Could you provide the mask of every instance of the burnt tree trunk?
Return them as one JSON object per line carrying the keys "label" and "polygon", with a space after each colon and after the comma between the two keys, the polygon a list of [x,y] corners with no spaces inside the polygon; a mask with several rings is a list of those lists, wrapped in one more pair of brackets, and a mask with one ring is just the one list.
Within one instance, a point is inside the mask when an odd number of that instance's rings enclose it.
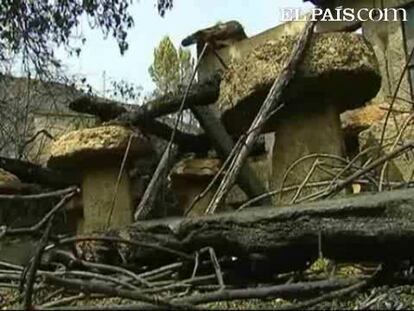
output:
{"label": "burnt tree trunk", "polygon": [[78,184],[80,181],[80,177],[75,173],[77,172],[68,173],[48,168],[43,167],[39,165],[26,161],[15,159],[8,158],[4,157],[0,157],[0,168],[1,168],[17,176],[22,181],[26,183],[33,183],[47,186],[51,188],[62,188]]}
{"label": "burnt tree trunk", "polygon": [[290,271],[300,268],[318,257],[319,243],[319,236],[321,236],[323,255],[337,261],[382,261],[404,259],[410,259],[414,254],[412,247],[414,240],[414,190],[410,189],[357,196],[335,200],[329,200],[281,208],[253,208],[237,213],[226,213],[194,218],[179,218],[139,222],[121,230],[116,230],[96,236],[103,238],[123,237],[138,243],[149,243],[157,246],[157,248],[123,244],[107,241],[101,241],[106,247],[99,247],[101,254],[95,257],[116,260],[115,254],[122,253],[130,264],[138,264],[153,265],[170,262],[177,259],[175,255],[159,247],[165,247],[191,255],[202,248],[208,246],[214,248],[218,256],[234,256],[241,259],[247,258],[254,253],[263,254],[272,263],[272,267],[279,272]]}
{"label": "burnt tree trunk", "polygon": [[[162,139],[167,141],[170,139],[173,129],[165,123],[158,121],[152,118],[152,115],[156,114],[149,109],[145,109],[141,106],[127,105],[111,101],[105,101],[93,98],[94,97],[83,97],[70,103],[70,109],[79,113],[83,113],[95,115],[103,122],[109,121],[121,116],[120,120],[118,120],[114,123],[121,124],[128,124],[127,121],[121,121],[127,116],[131,116],[136,113],[141,116],[136,119],[133,123],[145,134],[154,135]],[[204,135],[196,135],[183,132],[177,130],[175,136],[175,143],[178,145],[181,152],[187,152],[206,153],[210,148],[210,140]]]}
{"label": "burnt tree trunk", "polygon": [[[82,97],[70,103],[69,108],[75,111],[99,116],[103,122],[117,118],[120,123],[135,125],[139,125],[145,119],[152,119],[170,114],[178,111],[182,100],[182,92],[175,94],[168,94],[145,103],[144,105],[138,106],[115,104],[114,102],[95,99],[88,97]],[[193,106],[208,105],[213,103],[218,99],[219,91],[220,78],[217,76],[210,80],[202,83],[195,84],[191,89],[186,100],[185,109]]]}

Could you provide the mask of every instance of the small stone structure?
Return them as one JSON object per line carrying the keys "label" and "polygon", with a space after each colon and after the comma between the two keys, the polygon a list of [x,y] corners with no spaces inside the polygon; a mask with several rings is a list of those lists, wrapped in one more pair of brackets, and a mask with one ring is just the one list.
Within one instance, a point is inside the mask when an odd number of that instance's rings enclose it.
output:
{"label": "small stone structure", "polygon": [[[182,209],[183,214],[187,214],[190,217],[204,215],[208,207],[210,201],[214,195],[220,183],[221,178],[225,171],[219,172],[223,161],[217,158],[189,158],[181,161],[176,164],[170,174],[171,183],[172,189],[175,193],[177,197],[179,205]],[[247,198],[240,188],[235,184],[227,196],[225,206],[220,208],[219,212],[226,210],[231,210],[240,206]],[[262,180],[269,178],[265,176],[268,172],[268,168],[264,159],[260,157],[251,157],[247,160],[255,172],[260,172]],[[215,175],[220,172],[220,174],[216,181],[201,199],[196,202],[193,207],[189,210],[193,202],[198,195],[201,194],[212,181]]]}
{"label": "small stone structure", "polygon": [[371,125],[380,120],[384,117],[388,108],[388,105],[382,105],[375,103],[370,103],[369,105],[359,108],[347,111],[341,114],[341,118],[342,128],[346,136],[357,136],[361,132],[369,128]]}
{"label": "small stone structure", "polygon": [[[152,147],[146,138],[120,126],[103,126],[94,128],[72,131],[62,136],[52,145],[50,158],[47,164],[51,167],[58,167],[62,169],[78,169],[82,175],[82,188],[83,220],[78,227],[77,232],[88,232],[105,229],[110,216],[109,228],[116,228],[130,224],[133,220],[134,207],[132,203],[132,199],[126,165],[120,178],[118,177],[125,153],[129,144],[129,150],[126,164],[135,157],[144,157],[152,155]],[[113,212],[110,217],[111,208]]]}
{"label": "small stone structure", "polygon": [[[29,240],[25,241],[18,239],[2,238],[0,242],[0,260],[9,262],[13,263],[17,263],[26,262],[31,255],[34,248],[34,242]],[[18,194],[21,190],[22,184],[18,177],[11,173],[4,170],[0,168],[0,194]],[[8,220],[11,208],[17,208],[8,202],[2,202],[0,206],[0,224],[7,226],[8,224]]]}
{"label": "small stone structure", "polygon": [[[358,24],[362,27],[363,39],[369,42],[372,47],[379,64],[377,71],[381,76],[381,88],[372,102],[377,103],[387,103],[395,91],[413,43],[404,37],[407,33],[404,27],[413,21],[383,21],[373,22],[369,21]],[[219,50],[218,53],[225,63],[233,63],[239,60],[243,61],[252,51],[267,42],[277,40],[284,36],[298,36],[303,30],[305,23],[301,21],[284,23],[268,30]],[[331,6],[339,5],[357,10],[363,8],[392,8],[407,7],[414,4],[414,0],[391,0],[383,1],[361,0],[327,0]],[[407,111],[412,110],[412,87],[410,87],[410,78],[408,72],[404,74],[394,107],[398,110]],[[360,124],[354,129],[349,128],[349,124],[342,124],[345,128],[345,142],[347,146],[347,155],[351,157],[359,152],[359,143],[363,143],[363,138],[358,142],[358,134],[361,130],[365,130],[370,124]],[[219,60],[213,53],[208,53],[204,58],[200,66],[199,78],[204,79],[217,70],[224,70]],[[296,141],[294,137],[281,136],[276,132],[265,133],[267,150],[270,162],[277,157],[273,153],[284,138],[287,144]],[[337,22],[320,22],[315,30],[322,33],[332,31],[348,30],[353,31],[358,28],[351,23]],[[370,119],[372,123],[378,122],[381,112],[375,108],[369,112],[365,111],[355,112],[355,116],[360,113],[362,118]],[[292,120],[284,122],[290,124],[293,130],[304,125],[299,116],[293,116]],[[239,120],[229,120],[228,127],[237,126]],[[256,74],[256,68],[244,72],[252,75]],[[338,112],[326,111],[326,115],[336,115]],[[326,132],[330,125],[320,126]],[[350,119],[356,124],[364,120]],[[272,169],[272,163],[269,163],[270,169],[274,171],[278,165]],[[285,50],[277,50],[277,53],[284,54]],[[321,133],[321,139],[324,140],[326,133]],[[317,124],[321,119],[313,118]],[[357,102],[348,102],[351,106]],[[308,150],[309,154],[316,150]],[[349,93],[355,93],[352,88]],[[331,49],[335,49],[335,45],[332,45]],[[330,88],[328,82],[326,89]],[[386,130],[393,132],[392,128]],[[367,101],[367,105],[372,104]],[[335,126],[336,131],[339,126]],[[261,79],[262,75],[257,78]],[[365,113],[373,113],[368,115]]]}
{"label": "small stone structure", "polygon": [[360,151],[359,140],[359,134],[364,131],[368,129],[370,126],[379,121],[385,117],[388,106],[379,104],[374,102],[370,102],[367,106],[347,111],[341,114],[340,119],[341,117],[342,129],[344,134],[344,138],[346,150],[346,153],[349,158],[353,158],[358,155]]}
{"label": "small stone structure", "polygon": [[[273,131],[278,119],[297,112],[308,112],[315,111],[326,104],[320,101],[332,101],[340,111],[359,107],[377,94],[381,79],[378,69],[378,64],[372,49],[366,44],[361,36],[351,33],[315,34],[295,77],[285,93],[284,99],[286,106],[281,113],[277,113],[268,123],[268,131]],[[223,78],[220,88],[219,108],[223,115],[222,120],[231,133],[241,133],[246,131],[259,109],[276,77],[278,76],[285,65],[297,40],[297,36],[283,36],[277,39],[258,46],[241,61],[237,60],[231,63]]]}
{"label": "small stone structure", "polygon": [[219,159],[211,158],[205,159],[184,159],[175,165],[170,175],[172,188],[176,195],[178,200],[178,204],[189,217],[194,216],[199,216],[204,214],[212,197],[217,189],[217,183],[214,184],[204,197],[203,197],[189,210],[193,202],[205,189],[209,185],[213,178],[219,171],[222,162]]}
{"label": "small stone structure", "polygon": [[[315,35],[293,80],[284,93],[284,107],[267,121],[264,132],[276,131],[276,137],[273,150],[271,189],[276,190],[286,186],[299,185],[305,179],[316,158],[313,158],[302,162],[291,171],[288,177],[284,176],[290,165],[304,156],[315,153],[344,156],[343,139],[339,114],[345,110],[361,106],[376,95],[380,87],[381,78],[374,52],[360,35],[349,33],[331,33]],[[220,96],[218,101],[223,121],[230,132],[240,134],[247,131],[276,77],[286,63],[298,36],[283,36],[278,39],[258,46],[241,61],[236,60],[230,64],[221,83]],[[315,172],[309,182],[327,180],[330,176],[322,172]],[[292,195],[284,195],[282,200],[276,203],[291,203]]]}
{"label": "small stone structure", "polygon": [[[19,228],[27,228],[39,222],[50,210],[53,205],[57,203],[55,198],[49,198],[36,201],[17,200],[8,200],[2,199],[0,202],[0,227],[5,225],[8,229]],[[33,254],[38,243],[38,238],[26,235],[5,235],[0,240],[0,261],[4,261],[20,265],[27,265]],[[22,183],[17,176],[0,168],[0,195],[18,195],[27,194],[34,189],[34,186]],[[59,213],[55,219],[54,230],[57,234],[66,234],[70,231],[65,215]]]}
{"label": "small stone structure", "polygon": [[15,194],[20,192],[22,188],[22,184],[18,177],[11,173],[6,171],[5,170],[0,168],[0,194]]}
{"label": "small stone structure", "polygon": [[[391,116],[388,121],[382,145],[382,149],[374,148],[380,146],[381,139],[385,122],[385,118],[375,121],[367,130],[363,131],[359,134],[359,145],[361,150],[370,148],[372,152],[368,152],[361,160],[375,159],[391,152],[403,144],[414,140],[414,128],[413,123],[414,119],[412,113],[400,113],[393,117]],[[387,163],[384,178],[384,182],[408,182],[413,180],[414,174],[414,156],[412,152],[408,152],[398,157],[393,159]],[[377,168],[377,174],[380,175],[383,166],[382,165]]]}

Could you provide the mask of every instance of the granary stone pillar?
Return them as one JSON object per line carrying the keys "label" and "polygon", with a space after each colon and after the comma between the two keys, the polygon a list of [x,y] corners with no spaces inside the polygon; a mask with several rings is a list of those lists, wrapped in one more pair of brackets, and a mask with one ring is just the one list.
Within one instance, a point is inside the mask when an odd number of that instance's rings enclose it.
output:
{"label": "granary stone pillar", "polygon": [[[52,146],[48,166],[59,168],[63,170],[77,170],[82,177],[82,193],[83,217],[78,220],[77,233],[84,233],[122,227],[133,222],[134,207],[130,186],[130,180],[127,172],[130,161],[138,157],[148,157],[153,156],[153,150],[151,144],[144,136],[120,126],[100,126],[98,127],[73,131],[61,136]],[[128,149],[128,156],[124,156]],[[123,170],[121,175],[121,166]]]}
{"label": "granary stone pillar", "polygon": [[[293,81],[289,85],[283,96],[284,107],[270,118],[265,125],[264,132],[276,132],[272,152],[272,165],[271,190],[279,190],[283,187],[297,187],[274,200],[277,205],[288,204],[323,189],[323,187],[303,188],[298,196],[296,193],[302,183],[309,183],[333,180],[334,167],[342,164],[340,157],[344,156],[343,140],[339,115],[343,111],[361,106],[376,95],[379,89],[381,80],[374,52],[359,35],[350,33],[327,33],[314,36]],[[247,131],[275,80],[288,60],[298,35],[293,36],[284,36],[257,46],[240,61],[233,61],[223,78],[220,88],[219,106],[222,116],[222,121],[231,133],[238,135]],[[324,164],[324,170],[316,166],[316,160]],[[319,156],[307,157],[313,154]]]}
{"label": "granary stone pillar", "polygon": [[[219,49],[217,52],[221,58],[226,64],[244,58],[249,53],[258,45],[283,35],[292,35],[300,33],[305,26],[305,22],[290,22],[277,26],[267,30],[245,40],[235,42],[229,46]],[[269,187],[269,180],[271,169],[271,159],[268,154],[271,154],[274,133],[264,133],[262,138],[265,140],[266,155],[251,160],[256,163],[255,170],[258,176],[265,186]],[[219,70],[224,70],[223,66],[217,56],[210,52],[203,57],[199,67],[198,76],[199,81],[206,80]]]}

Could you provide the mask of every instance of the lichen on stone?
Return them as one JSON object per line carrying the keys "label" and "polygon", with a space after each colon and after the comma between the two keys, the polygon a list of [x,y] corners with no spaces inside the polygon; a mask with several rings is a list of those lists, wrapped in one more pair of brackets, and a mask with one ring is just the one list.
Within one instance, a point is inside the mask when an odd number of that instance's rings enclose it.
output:
{"label": "lichen on stone", "polygon": [[382,109],[381,105],[375,104],[371,104],[366,106],[352,110],[347,111],[342,114],[341,117],[342,128],[346,134],[357,135],[361,131],[366,129],[376,122],[381,120],[386,114],[386,109]]}
{"label": "lichen on stone", "polygon": [[78,130],[67,133],[61,136],[58,140],[54,142],[51,148],[51,154],[47,165],[55,166],[64,165],[68,163],[89,160],[107,155],[122,155],[126,150],[129,140],[132,134],[132,139],[130,149],[130,154],[149,154],[152,150],[151,145],[147,139],[141,135],[138,135],[134,132],[122,126],[102,126],[98,127]]}
{"label": "lichen on stone", "polygon": [[[308,105],[309,98],[314,96],[320,106],[328,99],[345,108],[349,109],[358,107],[376,95],[380,87],[381,79],[377,60],[373,49],[360,35],[349,33],[328,33],[324,34],[315,34],[309,45],[293,80],[284,94],[284,98],[304,106]],[[275,40],[270,41],[258,46],[244,58],[233,60],[224,75],[220,86],[219,109],[226,116],[225,123],[236,122],[249,122],[258,110],[275,80],[281,73],[290,58],[298,37],[285,35]],[[238,118],[232,118],[234,111]],[[255,113],[249,113],[251,109]]]}
{"label": "lichen on stone", "polygon": [[23,184],[22,183],[18,177],[11,173],[5,170],[0,168],[0,193],[5,194],[12,194],[19,193],[22,189]]}
{"label": "lichen on stone", "polygon": [[181,175],[181,176],[185,175],[189,177],[199,177],[203,176],[210,177],[214,176],[220,169],[221,165],[221,161],[219,159],[211,158],[201,158],[197,159],[185,159],[177,163],[173,168],[172,175]]}
{"label": "lichen on stone", "polygon": [[0,169],[0,186],[7,184],[16,183],[20,183],[20,181],[18,177],[11,173],[1,168]]}

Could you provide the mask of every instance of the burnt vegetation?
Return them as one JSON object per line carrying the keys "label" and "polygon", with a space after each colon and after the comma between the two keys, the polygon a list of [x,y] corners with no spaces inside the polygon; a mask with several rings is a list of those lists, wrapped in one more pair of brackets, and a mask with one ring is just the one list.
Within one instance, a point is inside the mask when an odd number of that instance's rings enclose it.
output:
{"label": "burnt vegetation", "polygon": [[[34,134],[30,126],[34,109],[30,100],[18,105],[7,95],[0,103],[2,107],[13,106],[20,113],[0,111],[0,174],[0,307],[5,309],[114,310],[181,309],[250,309],[258,307],[285,310],[316,308],[412,308],[414,220],[414,196],[412,166],[400,168],[402,159],[411,163],[414,142],[410,137],[413,115],[398,104],[399,82],[387,105],[376,107],[373,115],[377,132],[368,132],[367,141],[377,139],[376,143],[364,145],[358,136],[362,131],[374,128],[352,116],[342,135],[339,113],[326,95],[334,89],[322,92],[325,83],[332,85],[341,77],[362,77],[346,68],[323,66],[323,40],[333,44],[347,40],[361,44],[355,49],[344,46],[345,59],[358,48],[364,58],[362,81],[370,85],[369,94],[362,98],[345,86],[340,91],[361,106],[374,97],[380,88],[381,72],[374,64],[374,50],[356,34],[324,35],[315,32],[316,22],[306,22],[297,34],[288,40],[291,44],[280,63],[260,52],[272,50],[272,45],[261,45],[241,61],[224,58],[226,46],[217,51],[209,40],[198,42],[198,56],[185,84],[146,100],[143,105],[131,105],[78,91],[68,77],[62,76],[60,60],[53,54],[57,47],[63,46],[71,53],[79,54],[86,40],[75,32],[82,19],[114,39],[122,55],[128,48],[128,31],[134,24],[129,0],[41,1],[0,0],[0,61],[4,75],[13,61],[21,62],[30,78],[32,74],[53,86],[58,78],[71,85],[73,94],[65,100],[66,113],[76,113],[93,118],[93,122],[54,136],[45,129]],[[317,147],[352,142],[352,152],[331,154],[321,151],[295,155],[295,144],[311,146],[310,142],[288,141],[289,156],[278,158],[278,134],[296,131],[295,127],[281,127],[282,121],[299,119],[299,113],[292,117],[293,105],[303,100],[296,88],[306,92],[305,103],[319,104],[317,112],[307,106],[301,116],[307,128],[294,134],[304,139],[322,124],[338,130],[339,139],[332,143],[316,136]],[[221,105],[245,94],[252,101],[240,108],[240,99],[227,106],[226,114],[237,110],[243,130],[235,131],[223,121]],[[49,141],[49,159],[43,163],[33,163],[33,144],[40,136]],[[257,164],[269,151],[264,134],[275,131],[269,124],[276,127],[272,164],[261,168]],[[162,18],[173,6],[172,0],[158,0],[153,5]],[[288,160],[284,170],[264,179],[276,170],[280,158]],[[320,61],[317,69],[307,71],[302,68]],[[399,78],[406,75],[412,51]],[[265,63],[265,74],[260,75],[259,62]],[[205,69],[208,62],[217,64],[213,70]],[[61,95],[51,92],[52,102]],[[22,126],[10,126],[16,119]],[[258,72],[248,74],[252,65]],[[278,177],[273,186],[269,180]],[[195,127],[188,116],[197,121]]]}

